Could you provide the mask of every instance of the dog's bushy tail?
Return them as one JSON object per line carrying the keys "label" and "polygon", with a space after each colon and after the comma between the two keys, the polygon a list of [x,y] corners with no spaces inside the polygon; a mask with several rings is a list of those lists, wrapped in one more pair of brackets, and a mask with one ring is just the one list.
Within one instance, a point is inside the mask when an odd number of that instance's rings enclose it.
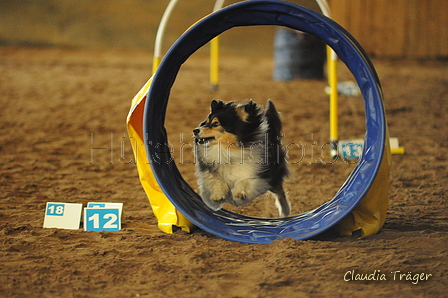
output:
{"label": "dog's bushy tail", "polygon": [[268,121],[269,127],[269,131],[270,135],[275,136],[280,136],[282,128],[282,125],[281,120],[279,114],[271,100],[268,100],[265,114]]}
{"label": "dog's bushy tail", "polygon": [[270,147],[268,159],[271,164],[271,172],[270,174],[272,179],[278,179],[282,182],[284,177],[289,176],[289,171],[285,161],[286,153],[281,143],[282,129],[282,123],[279,114],[271,100],[268,100],[266,109],[265,114],[268,124],[268,146]]}

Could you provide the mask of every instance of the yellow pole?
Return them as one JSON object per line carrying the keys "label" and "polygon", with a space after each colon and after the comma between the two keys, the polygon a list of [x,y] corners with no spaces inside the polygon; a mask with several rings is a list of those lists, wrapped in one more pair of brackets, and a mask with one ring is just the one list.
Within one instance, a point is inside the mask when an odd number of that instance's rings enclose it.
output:
{"label": "yellow pole", "polygon": [[152,73],[154,74],[156,72],[161,61],[161,58],[159,57],[154,57],[153,60],[153,66]]}
{"label": "yellow pole", "polygon": [[391,148],[391,154],[404,154],[405,150],[404,152],[404,147],[400,147],[398,148]]}
{"label": "yellow pole", "polygon": [[332,145],[332,151],[331,153],[333,157],[337,155],[337,148],[334,148],[339,138],[338,131],[338,98],[337,81],[338,83],[337,75],[337,58],[335,54],[331,48],[327,45],[328,69],[328,75],[329,85],[331,90],[330,97],[329,109],[330,137],[330,141]]}
{"label": "yellow pole", "polygon": [[[210,78],[211,92],[216,91],[219,81],[219,36],[214,37],[210,42]],[[223,7],[225,0],[216,0],[215,4],[213,8],[213,12],[215,12],[219,10]]]}
{"label": "yellow pole", "polygon": [[170,0],[160,22],[156,35],[155,43],[154,48],[153,69],[153,74],[155,73],[160,63],[162,56],[162,43],[166,27],[171,14],[174,8],[178,1],[179,0]]}
{"label": "yellow pole", "polygon": [[211,90],[214,91],[217,89],[219,81],[219,36],[218,36],[214,38],[213,38],[210,43],[210,78]]}

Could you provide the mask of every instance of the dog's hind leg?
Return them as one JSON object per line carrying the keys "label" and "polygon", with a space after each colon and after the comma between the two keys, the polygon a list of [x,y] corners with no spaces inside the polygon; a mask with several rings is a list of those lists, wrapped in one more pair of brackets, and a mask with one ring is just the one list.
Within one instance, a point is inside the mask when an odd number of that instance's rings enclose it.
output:
{"label": "dog's hind leg", "polygon": [[290,215],[291,211],[291,205],[285,194],[282,184],[271,189],[270,191],[274,194],[275,198],[275,205],[279,212],[279,217],[285,217]]}

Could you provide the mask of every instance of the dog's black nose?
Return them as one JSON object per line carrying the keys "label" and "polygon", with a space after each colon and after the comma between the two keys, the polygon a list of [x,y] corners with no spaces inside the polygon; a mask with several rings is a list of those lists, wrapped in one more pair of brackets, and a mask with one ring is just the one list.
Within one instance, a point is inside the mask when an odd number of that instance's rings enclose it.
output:
{"label": "dog's black nose", "polygon": [[200,130],[196,128],[196,129],[193,130],[193,132],[195,135],[199,134]]}

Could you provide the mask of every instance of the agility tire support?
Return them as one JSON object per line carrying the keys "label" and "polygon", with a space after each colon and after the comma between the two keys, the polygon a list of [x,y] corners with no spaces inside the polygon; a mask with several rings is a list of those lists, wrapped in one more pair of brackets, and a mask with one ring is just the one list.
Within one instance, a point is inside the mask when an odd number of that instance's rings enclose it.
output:
{"label": "agility tire support", "polygon": [[[381,165],[386,144],[387,128],[381,88],[376,72],[364,51],[355,39],[342,27],[330,19],[309,9],[291,3],[280,1],[252,0],[237,3],[226,7],[205,17],[192,26],[174,43],[165,56],[153,78],[144,108],[143,127],[147,156],[154,175],[160,187],[174,206],[190,221],[203,230],[225,239],[244,243],[267,244],[287,238],[299,240],[308,239],[325,231],[337,224],[348,215],[362,200],[373,184]],[[327,43],[347,66],[354,76],[362,92],[366,118],[366,127],[365,144],[362,156],[354,169],[340,189],[333,198],[316,209],[300,215],[284,218],[267,219],[244,216],[223,209],[216,212],[208,208],[202,201],[199,195],[184,181],[169,152],[162,152],[160,144],[168,144],[164,121],[171,88],[182,64],[197,50],[219,34],[234,27],[253,26],[259,25],[278,25],[316,35]]]}

